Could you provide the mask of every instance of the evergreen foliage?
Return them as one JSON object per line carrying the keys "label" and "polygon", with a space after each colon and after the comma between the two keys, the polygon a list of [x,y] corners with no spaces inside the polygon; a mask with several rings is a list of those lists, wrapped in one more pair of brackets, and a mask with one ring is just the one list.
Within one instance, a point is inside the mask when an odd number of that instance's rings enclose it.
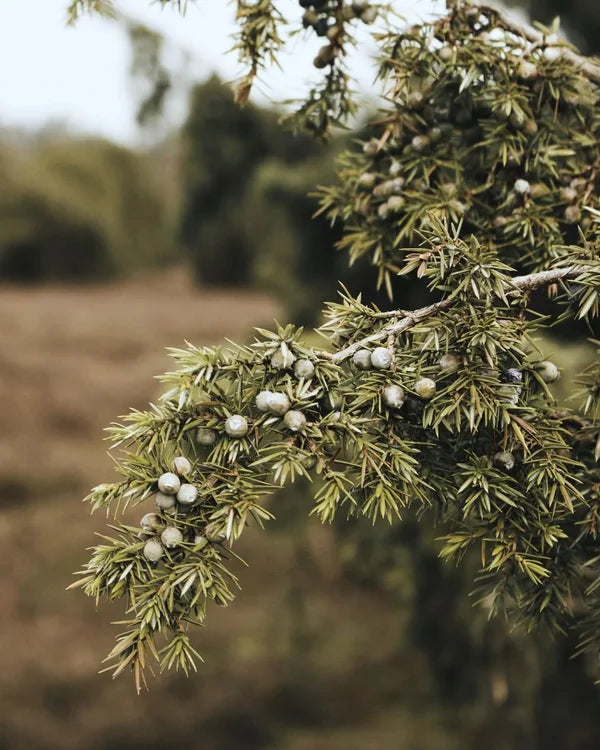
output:
{"label": "evergreen foliage", "polygon": [[[435,300],[424,308],[381,310],[344,291],[339,302],[326,304],[321,332],[329,342],[322,350],[306,345],[302,330],[290,326],[264,331],[250,345],[174,350],[175,369],[163,377],[167,393],[146,412],[133,412],[110,430],[122,481],[98,486],[87,497],[93,507],[118,511],[128,504],[157,505],[159,521],[131,527],[116,523],[75,582],[91,597],[124,598],[129,616],[108,659],[114,675],[132,667],[139,689],[145,667],[157,658],[162,668],[194,669],[198,656],[189,638],[188,625],[203,623],[209,601],[228,606],[238,584],[228,568],[234,545],[248,523],[264,524],[275,509],[264,501],[281,486],[303,476],[314,482],[314,512],[325,524],[342,514],[384,523],[409,512],[425,523],[444,525],[441,557],[457,562],[474,549],[480,559],[476,598],[490,615],[504,613],[527,628],[578,629],[582,647],[597,655],[600,649],[600,553],[597,529],[600,371],[597,364],[581,376],[580,408],[557,410],[551,388],[559,372],[536,351],[535,335],[562,318],[590,321],[598,313],[598,207],[597,190],[600,68],[543,29],[520,29],[496,10],[453,1],[443,19],[382,36],[380,76],[388,101],[361,153],[343,154],[337,183],[322,192],[322,212],[343,227],[342,245],[353,259],[369,257],[391,297],[397,275],[420,279]],[[314,126],[313,112],[327,110],[327,122],[349,111],[331,82],[342,69],[345,4],[331,1],[303,3],[319,16],[336,19],[343,26],[330,37],[326,83],[317,108],[299,109],[305,125],[322,134],[328,122]],[[272,4],[263,1],[242,5],[240,44],[252,78],[281,42],[274,29],[280,20]],[[533,292],[547,288],[556,300],[551,317],[537,314]],[[347,18],[360,19],[368,7],[354,3]]]}

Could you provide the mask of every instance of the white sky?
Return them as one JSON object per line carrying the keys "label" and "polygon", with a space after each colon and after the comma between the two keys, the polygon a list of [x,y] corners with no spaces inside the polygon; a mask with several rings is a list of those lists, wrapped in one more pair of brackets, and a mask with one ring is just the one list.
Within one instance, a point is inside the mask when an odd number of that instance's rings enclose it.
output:
{"label": "white sky", "polygon": [[[54,123],[64,123],[73,129],[96,133],[132,144],[140,138],[134,116],[135,106],[128,79],[129,47],[126,37],[117,26],[96,16],[82,18],[75,28],[65,27],[65,10],[68,0],[0,0],[0,127],[39,127]],[[215,70],[228,81],[241,73],[234,55],[225,54],[230,47],[233,29],[233,5],[225,0],[198,0],[190,5],[185,18],[169,8],[163,10],[151,0],[116,0],[119,9],[165,34],[171,42],[170,61],[177,66],[182,64],[183,57],[178,50],[183,47],[193,56],[186,75],[201,80]],[[310,44],[303,43],[301,36],[292,41],[289,58],[284,60],[284,73],[273,71],[265,79],[258,96],[280,101],[301,96],[314,74],[311,61],[322,41],[310,36]],[[442,0],[396,0],[397,10],[410,22],[429,17],[433,12],[443,12]],[[373,47],[369,42],[353,66],[363,90],[367,93],[374,76],[368,53]],[[300,8],[295,0],[281,0],[280,6],[287,18],[299,18]],[[174,101],[168,117],[175,124],[180,121],[185,111],[185,103]]]}

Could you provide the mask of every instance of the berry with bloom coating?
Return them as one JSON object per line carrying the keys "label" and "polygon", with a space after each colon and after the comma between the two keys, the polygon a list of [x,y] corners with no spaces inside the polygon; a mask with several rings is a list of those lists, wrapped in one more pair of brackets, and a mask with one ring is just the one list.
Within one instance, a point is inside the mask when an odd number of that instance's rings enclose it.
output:
{"label": "berry with bloom coating", "polygon": [[397,385],[389,385],[384,388],[382,395],[383,402],[388,408],[395,409],[401,408],[405,400],[405,394],[403,389]]}
{"label": "berry with bloom coating", "polygon": [[538,70],[537,66],[533,63],[527,60],[521,60],[518,69],[518,75],[521,79],[526,80],[531,80],[535,79],[538,75]]}
{"label": "berry with bloom coating", "polygon": [[292,366],[296,359],[295,355],[290,350],[284,342],[279,349],[271,356],[271,365],[277,369],[287,369]]}
{"label": "berry with bloom coating", "polygon": [[414,149],[419,153],[425,151],[430,145],[430,140],[428,136],[422,135],[415,135],[412,140],[411,143]]}
{"label": "berry with bloom coating", "polygon": [[174,473],[168,472],[161,475],[158,480],[158,487],[161,492],[167,495],[175,495],[179,489],[181,483],[179,477]]}
{"label": "berry with bloom coating", "polygon": [[581,211],[577,205],[570,205],[565,209],[564,214],[564,218],[566,222],[570,224],[574,224],[578,223],[581,219],[582,215]]}
{"label": "berry with bloom coating", "polygon": [[195,503],[197,499],[198,495],[198,490],[194,485],[190,484],[182,484],[177,494],[177,499],[181,504],[186,505],[191,505]]}
{"label": "berry with bloom coating", "polygon": [[175,495],[168,495],[158,491],[154,497],[156,506],[162,510],[168,510],[174,508],[175,504]]}
{"label": "berry with bloom coating", "polygon": [[191,472],[192,468],[190,461],[186,457],[180,456],[174,459],[173,466],[175,473],[179,476],[189,476]]}
{"label": "berry with bloom coating", "polygon": [[453,373],[458,369],[460,365],[460,359],[453,354],[449,353],[442,356],[439,361],[439,365],[442,372],[447,373]]}
{"label": "berry with bloom coating", "polygon": [[379,140],[373,138],[363,144],[363,152],[368,156],[374,156],[378,153],[379,149]]}
{"label": "berry with bloom coating", "polygon": [[376,347],[371,354],[371,363],[374,368],[379,369],[389,369],[392,362],[392,354],[386,347]]}
{"label": "berry with bloom coating", "polygon": [[561,189],[560,194],[561,199],[566,203],[573,203],[577,200],[578,194],[577,190],[572,187],[565,187]]}
{"label": "berry with bloom coating", "polygon": [[523,372],[515,368],[509,368],[501,373],[499,378],[501,382],[515,384],[522,383],[523,379]]}
{"label": "berry with bloom coating", "polygon": [[499,452],[494,455],[493,460],[494,465],[499,468],[506,471],[510,471],[514,468],[515,464],[515,460],[514,455],[510,452]]}
{"label": "berry with bloom coating", "polygon": [[402,196],[394,195],[389,198],[387,202],[387,206],[390,211],[395,212],[402,210],[405,204],[405,200]]}
{"label": "berry with bloom coating", "polygon": [[389,168],[389,173],[390,177],[394,178],[398,178],[402,172],[403,168],[401,162],[393,161]]}
{"label": "berry with bloom coating", "polygon": [[181,531],[177,528],[173,526],[165,528],[161,535],[161,541],[167,548],[171,549],[179,545],[183,540],[183,536]]}
{"label": "berry with bloom coating", "polygon": [[143,554],[146,559],[151,562],[157,562],[164,554],[164,550],[161,543],[154,539],[150,539],[145,545],[143,549]]}
{"label": "berry with bloom coating", "polygon": [[353,358],[353,364],[360,370],[367,370],[371,369],[371,351],[366,349],[360,349],[354,353]]}
{"label": "berry with bloom coating", "polygon": [[306,359],[300,359],[295,363],[294,372],[297,377],[306,379],[310,378],[314,375],[315,369],[314,364],[310,360]]}
{"label": "berry with bloom coating", "polygon": [[248,432],[248,422],[244,416],[235,414],[228,418],[225,423],[225,431],[231,438],[240,438],[245,436]]}
{"label": "berry with bloom coating", "polygon": [[140,527],[145,531],[152,531],[156,525],[160,524],[161,520],[159,515],[155,513],[146,513],[140,521]]}
{"label": "berry with bloom coating", "polygon": [[267,398],[267,405],[270,412],[278,416],[284,415],[290,408],[290,402],[288,397],[285,393],[273,392]]}
{"label": "berry with bloom coating", "polygon": [[414,389],[418,396],[424,399],[431,399],[435,395],[437,387],[435,381],[429,378],[425,377],[417,380],[414,386]]}
{"label": "berry with bloom coating", "polygon": [[526,179],[520,178],[515,181],[513,188],[514,192],[519,195],[523,196],[528,195],[531,189],[530,183]]}
{"label": "berry with bloom coating", "polygon": [[443,46],[438,50],[438,54],[440,58],[443,62],[447,62],[451,61],[454,55],[454,48],[450,46]]}
{"label": "berry with bloom coating", "polygon": [[371,172],[367,172],[362,174],[359,178],[357,182],[358,186],[366,190],[373,188],[376,183],[377,179],[377,175]]}
{"label": "berry with bloom coating", "polygon": [[306,424],[306,418],[304,414],[300,411],[296,410],[291,410],[286,413],[283,421],[286,427],[292,432],[297,432],[303,429]]}
{"label": "berry with bloom coating", "polygon": [[262,412],[266,412],[269,410],[268,401],[269,397],[272,395],[272,391],[265,390],[258,393],[255,399],[255,404],[257,409]]}
{"label": "berry with bloom coating", "polygon": [[204,547],[208,544],[208,540],[205,536],[201,534],[197,534],[194,538],[194,544],[198,549],[202,549]]}
{"label": "berry with bloom coating", "polygon": [[217,439],[217,433],[213,430],[209,428],[201,428],[203,427],[197,429],[196,436],[196,442],[203,446],[208,447],[214,445]]}
{"label": "berry with bloom coating", "polygon": [[544,382],[551,383],[557,380],[559,376],[559,371],[557,367],[553,362],[549,361],[542,361],[537,365],[537,369],[538,373]]}

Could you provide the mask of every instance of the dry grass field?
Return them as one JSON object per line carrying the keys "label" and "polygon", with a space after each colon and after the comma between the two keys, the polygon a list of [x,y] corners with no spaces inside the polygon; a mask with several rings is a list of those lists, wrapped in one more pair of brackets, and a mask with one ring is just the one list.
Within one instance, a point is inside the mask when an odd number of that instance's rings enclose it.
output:
{"label": "dry grass field", "polygon": [[109,285],[78,287],[0,287],[0,638],[3,645],[0,675],[0,750],[195,750],[366,750],[459,750],[466,735],[474,747],[505,748],[490,741],[489,722],[502,721],[502,712],[440,707],[428,678],[423,653],[398,647],[406,624],[396,603],[340,576],[339,554],[330,530],[306,521],[302,492],[292,492],[274,500],[272,507],[279,517],[266,532],[249,531],[237,550],[251,563],[240,571],[243,589],[232,608],[210,610],[208,624],[194,640],[206,659],[197,676],[167,675],[151,681],[151,690],[138,697],[127,675],[113,682],[107,674],[97,675],[101,659],[111,646],[114,628],[109,621],[122,618],[120,607],[103,605],[99,611],[78,591],[64,591],[106,519],[79,502],[91,485],[113,477],[101,429],[131,407],[141,407],[158,395],[159,385],[152,377],[170,367],[165,346],[181,346],[185,339],[201,344],[249,336],[253,325],[269,326],[278,312],[272,301],[248,292],[205,291],[192,288],[182,270]]}

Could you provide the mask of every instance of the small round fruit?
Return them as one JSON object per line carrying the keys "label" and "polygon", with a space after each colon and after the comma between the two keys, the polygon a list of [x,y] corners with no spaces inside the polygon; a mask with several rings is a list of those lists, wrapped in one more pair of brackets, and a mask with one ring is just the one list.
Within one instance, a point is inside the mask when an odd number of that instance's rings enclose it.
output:
{"label": "small round fruit", "polygon": [[407,101],[407,105],[411,108],[416,109],[420,107],[423,103],[424,99],[423,94],[419,91],[413,91],[408,94]]}
{"label": "small round fruit", "polygon": [[414,389],[418,396],[422,398],[427,400],[431,399],[435,395],[437,388],[435,381],[426,377],[418,379],[414,385]]}
{"label": "small round fruit", "polygon": [[147,513],[141,518],[140,523],[140,527],[145,531],[153,531],[155,526],[159,525],[161,522],[160,516],[155,513]]}
{"label": "small round fruit", "polygon": [[170,549],[174,548],[180,544],[183,540],[183,535],[181,531],[177,528],[173,526],[168,526],[170,527],[165,528],[161,535],[161,540],[165,547]]}
{"label": "small round fruit", "polygon": [[537,369],[538,373],[544,382],[549,383],[555,382],[559,376],[559,371],[557,367],[553,362],[549,361],[542,361],[537,365]]}
{"label": "small round fruit", "polygon": [[303,27],[308,28],[315,25],[319,20],[319,16],[317,12],[313,10],[308,10],[303,14],[302,19]]}
{"label": "small round fruit", "polygon": [[384,220],[388,218],[390,214],[391,210],[387,202],[385,202],[378,207],[378,217]]}
{"label": "small round fruit", "polygon": [[374,23],[377,17],[377,8],[373,6],[368,6],[360,15],[360,20],[364,23],[368,25]]}
{"label": "small round fruit", "polygon": [[285,393],[275,392],[270,394],[267,400],[267,405],[270,412],[278,416],[284,415],[290,408],[290,402],[288,397]]}
{"label": "small round fruit", "polygon": [[286,427],[292,432],[297,432],[303,429],[306,424],[306,418],[304,414],[300,411],[296,410],[289,410],[285,415],[283,420]]}
{"label": "small round fruit", "polygon": [[563,187],[560,192],[560,196],[562,201],[569,204],[573,203],[577,200],[578,194],[577,190],[571,187]]}
{"label": "small round fruit", "polygon": [[496,453],[493,457],[493,462],[495,466],[505,471],[510,471],[514,468],[515,464],[515,457],[511,452],[503,451]]}
{"label": "small round fruit", "polygon": [[411,143],[415,151],[422,152],[426,150],[430,145],[430,140],[428,136],[422,135],[415,135],[412,140]]}
{"label": "small round fruit", "polygon": [[205,536],[201,534],[197,534],[194,538],[194,544],[198,549],[202,549],[204,547],[208,544],[208,540]]}
{"label": "small round fruit", "polygon": [[375,186],[377,179],[377,175],[371,172],[366,172],[361,175],[357,181],[357,185],[365,190],[373,188]]}
{"label": "small round fruit", "polygon": [[327,18],[320,18],[314,25],[315,33],[316,31],[317,36],[322,37],[326,36],[328,32],[329,28],[329,24]]}
{"label": "small round fruit", "polygon": [[375,156],[379,151],[379,140],[373,138],[363,144],[363,152],[368,156]]}
{"label": "small round fruit", "polygon": [[401,177],[397,177],[389,181],[389,184],[392,195],[398,195],[402,194],[405,183],[405,179]]}
{"label": "small round fruit", "polygon": [[519,77],[523,80],[532,80],[538,77],[538,70],[537,66],[533,63],[527,60],[521,60],[517,72]]}
{"label": "small round fruit", "polygon": [[175,495],[168,495],[161,492],[157,492],[154,497],[155,503],[158,508],[165,511],[174,508],[175,504]]}
{"label": "small round fruit", "polygon": [[577,205],[570,205],[565,209],[564,214],[564,218],[566,222],[570,224],[574,224],[578,223],[581,219],[582,215],[581,211]]}
{"label": "small round fruit", "polygon": [[225,423],[225,431],[231,438],[240,438],[245,436],[248,432],[249,428],[247,420],[244,416],[235,414],[228,418]]}
{"label": "small round fruit", "polygon": [[190,484],[182,484],[177,494],[177,498],[178,502],[182,504],[187,506],[192,505],[196,502],[198,495],[198,490],[194,485]]}
{"label": "small round fruit", "polygon": [[215,444],[217,437],[217,433],[213,430],[209,428],[204,428],[202,427],[197,429],[196,436],[196,442],[201,445],[205,447],[209,447]]}
{"label": "small round fruit", "polygon": [[314,364],[310,360],[306,359],[300,359],[295,363],[294,372],[297,378],[302,378],[307,379],[311,378],[314,374],[315,370]]}
{"label": "small round fruit", "polygon": [[151,562],[158,562],[162,558],[164,554],[164,550],[160,542],[154,539],[150,539],[145,545],[143,549],[143,554],[146,559]]}
{"label": "small round fruit", "polygon": [[174,473],[168,472],[161,475],[158,480],[158,487],[161,492],[167,495],[175,495],[179,489],[181,483],[179,477]]}
{"label": "small round fruit", "polygon": [[454,48],[450,46],[443,46],[438,50],[438,54],[442,62],[450,62],[454,55]]}
{"label": "small round fruit", "polygon": [[360,370],[367,370],[371,369],[371,351],[366,349],[359,349],[354,353],[353,358],[353,363],[356,368]]}
{"label": "small round fruit", "polygon": [[174,458],[173,467],[174,471],[179,477],[185,476],[189,476],[191,472],[192,468],[190,461],[186,457],[181,456]]}
{"label": "small round fruit", "polygon": [[393,212],[397,212],[402,210],[405,205],[405,199],[401,196],[397,195],[393,195],[388,199],[387,204],[388,208]]}
{"label": "small round fruit", "polygon": [[271,364],[274,368],[282,370],[290,368],[294,363],[296,359],[295,356],[284,343],[271,357]]}
{"label": "small round fruit", "polygon": [[301,463],[304,469],[308,471],[314,469],[317,463],[317,457],[313,454],[308,454],[301,459]]}
{"label": "small round fruit", "polygon": [[405,400],[405,392],[399,385],[389,385],[384,388],[382,395],[383,404],[391,409],[397,409],[401,408]]}
{"label": "small round fruit", "polygon": [[382,347],[376,347],[371,354],[371,363],[374,368],[379,369],[390,369],[392,362],[392,354],[389,349]]}
{"label": "small round fruit", "polygon": [[395,178],[399,177],[401,174],[403,169],[401,163],[397,161],[393,161],[389,168],[389,173],[390,177]]}
{"label": "small round fruit", "polygon": [[516,368],[509,368],[501,373],[499,378],[501,382],[505,383],[516,384],[522,383],[523,379],[523,375],[522,371]]}
{"label": "small round fruit", "polygon": [[439,361],[439,365],[442,372],[447,373],[452,373],[456,371],[460,365],[460,361],[458,357],[453,354],[449,353],[442,356]]}
{"label": "small round fruit", "polygon": [[526,179],[520,178],[515,181],[513,188],[514,192],[519,195],[524,196],[529,194],[531,190],[531,185]]}
{"label": "small round fruit", "polygon": [[269,410],[268,401],[269,397],[272,395],[272,391],[267,390],[263,390],[257,394],[255,400],[255,404],[257,409],[262,412],[266,412]]}
{"label": "small round fruit", "polygon": [[562,56],[564,51],[562,47],[556,46],[549,46],[544,49],[543,54],[544,58],[549,62],[553,62],[557,60]]}

